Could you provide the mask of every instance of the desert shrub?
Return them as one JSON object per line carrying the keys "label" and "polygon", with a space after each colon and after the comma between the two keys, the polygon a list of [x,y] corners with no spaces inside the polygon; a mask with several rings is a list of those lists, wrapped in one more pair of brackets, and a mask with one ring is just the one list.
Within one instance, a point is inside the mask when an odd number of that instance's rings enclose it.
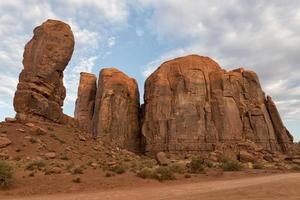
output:
{"label": "desert shrub", "polygon": [[148,168],[146,167],[141,170],[137,173],[137,176],[145,179],[150,178],[155,179],[162,182],[162,181],[169,180],[174,180],[175,178],[174,173],[170,167],[164,166],[159,166],[161,167],[153,168]]}
{"label": "desert shrub", "polygon": [[26,169],[31,171],[35,170],[39,170],[39,171],[44,169],[46,165],[44,161],[40,160],[35,160],[37,161],[33,161],[28,164],[27,163]]}
{"label": "desert shrub", "polygon": [[220,158],[219,156],[219,161],[222,163],[226,163],[231,161],[231,159],[224,155],[223,154]]}
{"label": "desert shrub", "polygon": [[184,178],[191,178],[191,175],[190,174],[186,174],[185,173]]}
{"label": "desert shrub", "polygon": [[138,177],[145,178],[143,179],[150,178],[155,179],[159,181],[174,180],[175,178],[173,171],[169,168],[171,167],[167,167],[159,166],[161,167],[154,168],[150,168],[146,167],[140,170],[137,174]]}
{"label": "desert shrub", "polygon": [[295,165],[297,166],[293,166],[292,169],[292,170],[300,172],[300,165]]}
{"label": "desert shrub", "polygon": [[109,172],[107,172],[106,174],[105,172],[105,177],[110,177],[114,176],[114,174]]}
{"label": "desert shrub", "polygon": [[263,169],[266,167],[261,163],[254,163],[253,165],[253,169]]}
{"label": "desert shrub", "polygon": [[82,166],[76,166],[72,168],[71,171],[72,174],[83,174],[84,172],[83,173],[84,170]]}
{"label": "desert shrub", "polygon": [[111,167],[110,170],[111,171],[117,174],[122,174],[126,172],[126,170],[124,166],[120,165],[118,165]]}
{"label": "desert shrub", "polygon": [[63,160],[69,160],[69,157],[67,155],[63,155],[63,157],[62,155],[60,159]]}
{"label": "desert shrub", "polygon": [[65,144],[66,142],[60,138],[55,134],[51,134],[51,137],[56,140],[62,144]]}
{"label": "desert shrub", "polygon": [[29,141],[33,144],[38,142],[36,138],[32,137],[31,137]]}
{"label": "desert shrub", "polygon": [[183,164],[178,163],[174,163],[169,165],[169,169],[174,173],[182,174],[186,172],[186,166]]}
{"label": "desert shrub", "polygon": [[47,127],[47,128],[49,131],[53,131],[55,130],[51,127]]}
{"label": "desert shrub", "polygon": [[153,178],[154,170],[154,169],[146,167],[142,169],[137,173],[137,176],[145,179],[149,178]]}
{"label": "desert shrub", "polygon": [[204,170],[204,159],[200,157],[195,157],[197,158],[192,158],[192,161],[190,163],[190,172],[193,173],[202,173]]}
{"label": "desert shrub", "polygon": [[3,161],[0,161],[0,188],[6,188],[8,187],[12,184],[13,180],[13,174],[14,172],[13,167],[12,167],[7,163]]}
{"label": "desert shrub", "polygon": [[234,161],[231,160],[221,163],[221,168],[225,171],[240,171],[243,167],[238,161]]}
{"label": "desert shrub", "polygon": [[161,166],[155,169],[153,174],[153,178],[158,180],[161,181],[170,180],[174,180],[175,178],[173,171],[168,167],[165,167]]}
{"label": "desert shrub", "polygon": [[72,182],[77,183],[81,183],[81,179],[82,178],[78,177],[74,179],[73,178]]}
{"label": "desert shrub", "polygon": [[136,167],[139,171],[140,170],[146,167],[150,168],[154,168],[152,167],[156,166],[157,162],[153,159],[143,159],[145,160],[137,161],[136,163]]}

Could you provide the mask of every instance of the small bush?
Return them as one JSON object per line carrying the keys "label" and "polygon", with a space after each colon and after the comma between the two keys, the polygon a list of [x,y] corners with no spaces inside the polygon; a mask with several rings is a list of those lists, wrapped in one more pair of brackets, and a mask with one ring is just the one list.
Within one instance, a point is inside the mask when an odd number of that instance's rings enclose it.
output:
{"label": "small bush", "polygon": [[237,161],[226,161],[228,162],[224,162],[221,164],[221,168],[225,171],[239,171],[243,168],[241,164]]}
{"label": "small bush", "polygon": [[153,177],[154,178],[160,181],[170,180],[174,180],[175,178],[173,171],[168,167],[161,167],[163,166],[156,168],[154,172]]}
{"label": "small bush", "polygon": [[292,170],[300,172],[300,165],[298,165],[293,167],[292,166]]}
{"label": "small bush", "polygon": [[174,180],[175,178],[173,171],[168,167],[161,166],[157,168],[150,168],[146,167],[141,170],[137,173],[137,176],[145,179],[149,178],[159,180],[157,181]]}
{"label": "small bush", "polygon": [[173,163],[175,164],[171,164],[169,167],[170,170],[174,173],[182,174],[186,172],[186,166],[183,164],[177,163]]}
{"label": "small bush", "polygon": [[205,165],[209,168],[213,168],[214,166],[214,164],[210,161],[206,160],[208,161],[205,161]]}
{"label": "small bush", "polygon": [[257,163],[253,164],[253,169],[263,169],[266,167],[261,163]]}
{"label": "small bush", "polygon": [[125,168],[123,168],[125,167],[121,165],[117,165],[113,167],[109,170],[116,173],[117,174],[122,174],[126,172]]}
{"label": "small bush", "polygon": [[74,166],[76,167],[72,168],[71,173],[74,174],[83,174],[83,167],[81,166]]}
{"label": "small bush", "polygon": [[36,160],[38,161],[33,161],[29,163],[26,167],[26,169],[31,171],[35,170],[39,170],[40,171],[44,169],[46,165],[44,161],[40,160]]}
{"label": "small bush", "polygon": [[51,134],[51,137],[56,140],[62,144],[65,144],[66,142],[60,138],[55,134]]}
{"label": "small bush", "polygon": [[191,175],[189,174],[185,174],[184,177],[187,178],[191,178]]}
{"label": "small bush", "polygon": [[108,171],[105,175],[105,177],[110,177],[114,176],[114,174],[109,172]]}
{"label": "small bush", "polygon": [[47,127],[47,128],[49,131],[53,131],[55,130],[51,127]]}
{"label": "small bush", "polygon": [[82,178],[78,177],[74,179],[73,178],[72,182],[77,183],[81,183],[81,179]]}
{"label": "small bush", "polygon": [[10,186],[12,184],[13,180],[13,174],[14,170],[13,169],[8,163],[1,161],[0,162],[0,188],[6,188]]}
{"label": "small bush", "polygon": [[69,160],[68,156],[67,155],[63,155],[63,157],[62,155],[60,159],[63,160]]}
{"label": "small bush", "polygon": [[154,169],[146,167],[142,169],[137,173],[137,176],[142,178],[145,179],[149,178],[153,178],[154,170]]}
{"label": "small bush", "polygon": [[33,144],[36,143],[37,143],[37,139],[33,137],[31,137],[29,141]]}
{"label": "small bush", "polygon": [[199,157],[197,158],[193,158],[190,164],[190,172],[193,173],[202,173],[204,170],[204,159]]}

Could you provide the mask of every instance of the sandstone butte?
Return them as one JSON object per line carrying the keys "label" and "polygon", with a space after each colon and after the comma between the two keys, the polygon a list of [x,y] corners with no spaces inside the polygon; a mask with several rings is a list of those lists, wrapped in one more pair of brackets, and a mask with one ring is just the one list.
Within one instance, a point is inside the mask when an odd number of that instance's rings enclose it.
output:
{"label": "sandstone butte", "polygon": [[24,68],[19,77],[19,81],[14,98],[14,106],[16,113],[16,118],[21,121],[32,120],[44,120],[46,119],[54,122],[65,123],[72,121],[69,117],[63,114],[62,109],[63,104],[66,94],[66,90],[63,84],[63,72],[72,56],[74,45],[74,37],[70,27],[66,24],[60,21],[54,20],[48,20],[41,25],[35,28],[33,38],[26,44],[23,56],[23,64]]}
{"label": "sandstone butte", "polygon": [[191,55],[174,59],[164,63],[148,77],[145,83],[144,105],[140,106],[137,82],[122,72],[114,68],[102,69],[99,76],[98,83],[95,75],[81,72],[75,109],[75,119],[64,115],[61,109],[66,92],[62,82],[63,72],[71,57],[74,45],[73,33],[68,25],[60,21],[48,20],[34,30],[34,36],[25,47],[23,63],[24,68],[20,75],[20,79],[14,100],[14,106],[17,114],[16,118],[21,121],[44,120],[77,126],[97,137],[132,151],[151,153],[164,152],[183,153],[224,152],[236,156],[241,156],[241,152],[256,154],[263,151],[288,153],[293,143],[293,138],[284,126],[276,107],[270,96],[266,98],[258,78],[254,72],[241,68],[227,72],[210,58],[196,55]]}

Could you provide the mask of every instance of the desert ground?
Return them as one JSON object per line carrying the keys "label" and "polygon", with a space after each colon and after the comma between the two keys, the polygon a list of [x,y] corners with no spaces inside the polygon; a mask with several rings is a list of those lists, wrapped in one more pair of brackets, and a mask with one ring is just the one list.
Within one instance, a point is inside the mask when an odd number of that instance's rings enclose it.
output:
{"label": "desert ground", "polygon": [[3,196],[3,198],[10,200],[53,200],[78,200],[82,199],[97,200],[103,199],[112,200],[122,199],[125,200],[133,200],[138,199],[151,200],[155,199],[166,200],[182,199],[189,200],[203,199],[212,200],[230,199],[234,200],[243,199],[255,200],[264,199],[278,199],[293,200],[300,199],[300,193],[299,189],[300,185],[300,173],[286,173],[282,174],[271,174],[254,176],[254,177],[242,175],[232,178],[228,177],[216,179],[199,180],[194,182],[174,183],[156,183],[150,182],[139,185],[131,185],[96,191],[74,192],[63,193],[59,194],[45,195],[21,196],[12,197]]}

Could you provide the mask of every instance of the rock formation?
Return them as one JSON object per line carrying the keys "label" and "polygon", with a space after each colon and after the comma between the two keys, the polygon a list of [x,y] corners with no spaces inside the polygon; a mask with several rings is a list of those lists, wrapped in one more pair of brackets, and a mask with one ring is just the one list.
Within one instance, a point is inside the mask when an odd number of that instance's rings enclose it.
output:
{"label": "rock formation", "polygon": [[139,149],[140,138],[139,117],[139,93],[137,83],[134,79],[128,77],[128,76],[114,68],[109,68],[105,69],[102,69],[99,76],[97,93],[96,94],[95,106],[93,118],[93,132],[94,136],[99,136],[109,140],[126,149],[136,151]]}
{"label": "rock formation", "polygon": [[70,27],[66,24],[60,21],[54,20],[48,20],[41,25],[35,28],[33,38],[26,44],[23,57],[23,62],[24,68],[19,77],[19,84],[18,84],[14,99],[14,108],[17,113],[16,118],[20,120],[47,120],[55,122],[64,123],[70,119],[70,118],[63,114],[62,109],[63,103],[66,93],[63,83],[63,72],[67,65],[72,55],[74,46],[74,37]]}
{"label": "rock formation", "polygon": [[257,75],[253,72],[241,68],[227,72],[221,68],[216,62],[209,58],[195,55],[175,59],[164,63],[147,79],[145,85],[144,104],[144,113],[142,129],[142,133],[146,140],[146,152],[153,152],[167,151],[172,152],[207,152],[222,148],[227,145],[232,147],[233,149],[243,142],[251,141],[269,151],[277,151],[287,152],[288,148],[292,141],[283,125],[276,108],[270,98],[266,99],[264,93],[261,88]]}
{"label": "rock formation", "polygon": [[76,102],[74,115],[76,120],[78,121],[80,127],[86,130],[91,132],[92,130],[92,120],[94,112],[95,100],[97,87],[96,85],[97,77],[93,74],[83,72],[81,73],[80,74],[80,81],[78,89],[78,96]]}
{"label": "rock formation", "polygon": [[[97,87],[97,79],[95,75],[87,73],[81,73],[75,112],[75,120],[62,113],[62,108],[66,93],[63,83],[63,72],[72,56],[74,45],[74,37],[70,27],[65,23],[55,20],[48,20],[34,30],[34,36],[25,47],[23,62],[24,68],[21,73],[14,99],[14,106],[16,113],[16,120],[24,121],[41,120],[74,125],[76,121],[82,129],[93,133],[94,137],[98,136],[123,148],[134,151],[142,151],[145,147],[146,152],[156,153],[161,152],[223,152],[246,161],[252,159],[253,155],[249,151],[256,152],[260,149],[270,152],[280,151],[287,154],[291,149],[293,138],[285,127],[274,103],[270,97],[266,98],[255,73],[241,68],[228,72],[224,70],[214,61],[207,57],[192,55],[175,59],[164,63],[147,79],[145,84],[144,105],[140,109],[138,85],[136,81],[114,68],[101,69]],[[141,122],[139,116],[143,116]],[[81,137],[82,141],[87,139]],[[12,123],[15,119],[11,119]]]}

